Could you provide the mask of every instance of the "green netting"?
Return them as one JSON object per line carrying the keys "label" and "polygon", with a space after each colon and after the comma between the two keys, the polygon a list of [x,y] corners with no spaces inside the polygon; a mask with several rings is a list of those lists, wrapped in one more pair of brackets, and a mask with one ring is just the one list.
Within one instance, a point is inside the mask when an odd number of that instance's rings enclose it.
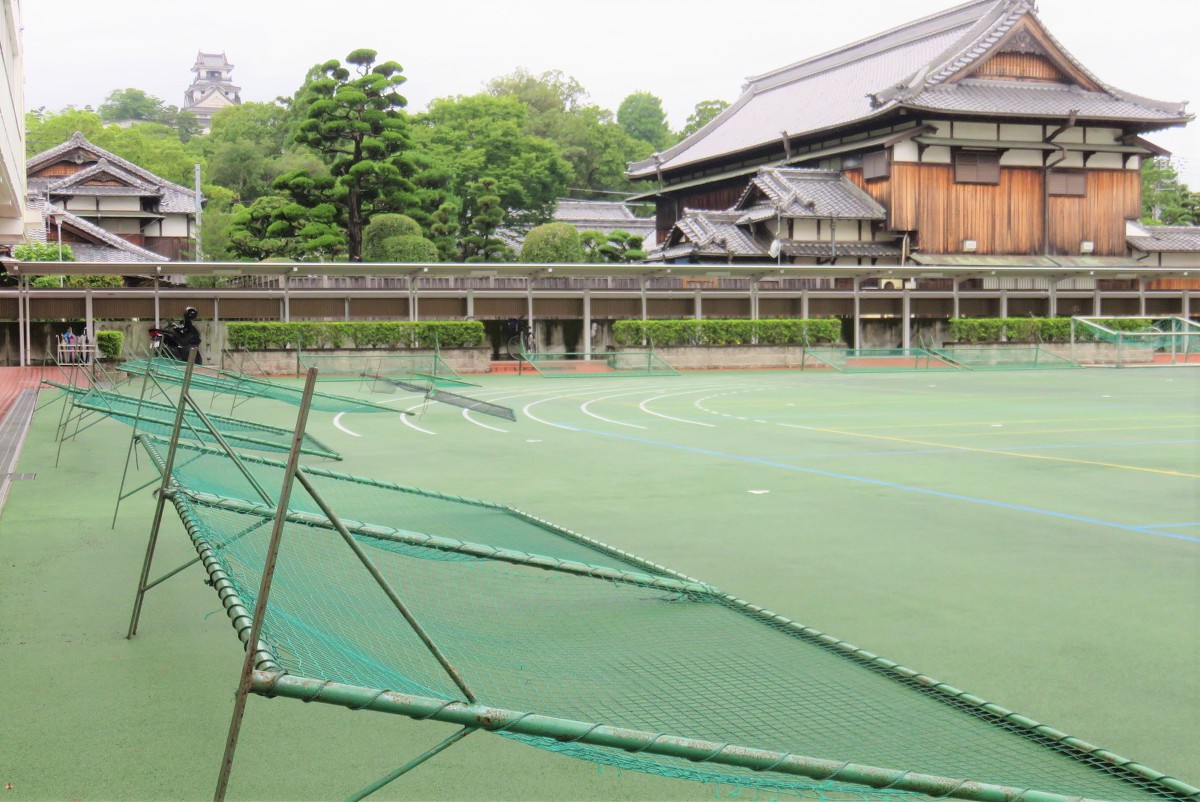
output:
{"label": "green netting", "polygon": [[[357,542],[488,711],[526,711],[513,719],[592,722],[566,743],[541,732],[500,734],[575,757],[652,773],[813,796],[893,797],[897,792],[831,779],[849,765],[883,767],[873,784],[902,790],[912,772],[946,778],[945,793],[998,800],[1017,798],[1016,788],[1108,800],[1197,799],[1195,790],[1088,746],[1091,757],[1066,736],[698,582],[507,508],[307,467],[301,469],[320,495],[334,504]],[[259,666],[288,675],[367,689],[361,707],[391,692],[417,695],[426,706],[395,710],[419,718],[451,715],[463,694],[409,627],[300,484],[295,485],[259,644]],[[182,444],[170,495],[244,639],[259,587],[274,510],[259,504],[227,456],[200,445]],[[772,751],[784,760],[835,761],[812,779],[708,762],[713,756],[736,760],[743,747]],[[668,735],[718,744],[712,755],[690,760],[647,751]],[[645,743],[622,750],[583,741],[606,724],[648,733]],[[245,463],[264,487],[280,487],[284,466],[256,456]],[[148,435],[139,437],[161,472],[166,441]],[[975,783],[995,784],[1009,791],[982,797]]]}
{"label": "green netting", "polygon": [[[230,371],[214,371],[197,367],[190,381],[192,390],[200,390],[246,398],[267,398],[299,406],[303,396],[302,388]],[[132,375],[142,376],[149,375],[161,381],[177,384],[182,382],[186,368],[185,363],[167,359],[139,359],[123,362],[119,369]],[[382,412],[411,414],[406,411],[364,400],[346,397],[317,391],[313,395],[311,408],[329,412],[348,412],[369,413]]]}
{"label": "green netting", "polygon": [[314,367],[318,369],[320,381],[362,381],[363,377],[372,379],[423,380],[432,382],[437,385],[453,385],[470,386],[438,353],[416,354],[402,354],[342,353],[334,354],[302,350],[298,352],[298,363],[305,369]]}
{"label": "green netting", "polygon": [[801,367],[806,369],[821,368],[830,368],[843,372],[942,371],[961,370],[960,366],[937,354],[921,348],[866,349],[813,348],[805,348]]}
{"label": "green netting", "polygon": [[1094,361],[1126,365],[1178,364],[1200,362],[1200,324],[1183,317],[1121,317],[1115,318],[1073,317],[1071,323],[1071,338],[1072,346],[1094,343],[1106,344],[1110,346],[1105,353],[1093,355]]}
{"label": "green netting", "polygon": [[[177,410],[175,406],[94,388],[89,389],[45,382],[70,394],[72,407],[102,414],[137,428],[141,431],[167,436],[172,433]],[[232,448],[274,452],[289,452],[295,432],[291,430],[215,414],[205,413],[208,420]],[[218,440],[194,411],[189,408],[185,412],[180,433],[181,438],[215,444]],[[304,433],[301,449],[302,453],[341,461],[341,455],[311,435]]]}
{"label": "green netting", "polygon": [[555,378],[570,377],[595,377],[676,376],[680,373],[652,351],[638,352],[604,352],[589,354],[578,352],[523,352],[520,357],[525,360],[542,376]]}
{"label": "green netting", "polygon": [[954,345],[929,350],[936,355],[946,360],[971,370],[986,370],[1063,369],[1080,367],[1076,363],[1036,345],[1014,344]]}

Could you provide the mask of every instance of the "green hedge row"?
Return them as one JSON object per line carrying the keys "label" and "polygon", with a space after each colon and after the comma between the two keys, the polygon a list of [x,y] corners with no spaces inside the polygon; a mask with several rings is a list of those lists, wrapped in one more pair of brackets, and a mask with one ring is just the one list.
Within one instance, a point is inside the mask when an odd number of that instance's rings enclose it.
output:
{"label": "green hedge row", "polygon": [[478,321],[445,321],[411,322],[384,321],[380,322],[356,322],[268,323],[230,322],[227,329],[228,344],[233,349],[260,350],[339,348],[431,348],[437,345],[443,348],[482,346],[484,342],[484,325]]}
{"label": "green hedge row", "polygon": [[[1071,318],[1041,318],[1024,317],[1020,318],[960,318],[950,320],[948,334],[950,339],[965,342],[1069,342],[1071,335]],[[1144,328],[1147,323],[1143,320],[1113,319],[1099,321],[1102,325],[1113,330],[1136,331]],[[1096,339],[1081,327],[1077,327],[1076,336],[1081,342]]]}
{"label": "green hedge row", "polygon": [[613,339],[618,346],[636,346],[648,343],[657,347],[696,345],[744,345],[755,343],[762,345],[796,345],[838,342],[842,337],[841,321],[837,319],[772,319],[752,320],[730,319],[688,319],[684,320],[636,320],[616,321],[613,325]]}

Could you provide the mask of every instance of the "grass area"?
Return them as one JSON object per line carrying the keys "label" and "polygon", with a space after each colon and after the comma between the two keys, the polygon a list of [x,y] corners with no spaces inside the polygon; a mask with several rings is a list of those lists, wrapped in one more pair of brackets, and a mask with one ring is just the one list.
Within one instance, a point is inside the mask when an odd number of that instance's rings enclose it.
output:
{"label": "grass area", "polygon": [[[689,374],[682,377],[554,382],[532,377],[489,377],[464,393],[516,409],[516,423],[433,405],[417,417],[313,412],[308,431],[346,456],[334,469],[508,504],[665,565],[1157,769],[1198,785],[1200,625],[1200,421],[1200,373],[1189,369],[969,374],[818,375],[787,372]],[[0,784],[13,783],[12,799],[201,799],[212,795],[242,653],[215,595],[195,567],[149,592],[138,637],[124,638],[154,503],[147,492],[124,502],[116,529],[109,527],[130,429],[105,421],[64,446],[60,467],[54,468],[56,406],[37,415],[18,470],[38,477],[15,483],[0,525],[0,706],[9,725],[0,744]],[[451,726],[252,697],[230,791],[233,799],[325,799],[345,796],[441,740]],[[714,790],[701,785],[613,771],[477,733],[377,794],[380,799],[709,799]],[[192,558],[182,527],[169,511],[154,576]],[[234,414],[278,426],[290,426],[296,409],[275,402],[251,400]],[[337,391],[410,408],[421,401],[408,394],[377,395],[339,384]]]}

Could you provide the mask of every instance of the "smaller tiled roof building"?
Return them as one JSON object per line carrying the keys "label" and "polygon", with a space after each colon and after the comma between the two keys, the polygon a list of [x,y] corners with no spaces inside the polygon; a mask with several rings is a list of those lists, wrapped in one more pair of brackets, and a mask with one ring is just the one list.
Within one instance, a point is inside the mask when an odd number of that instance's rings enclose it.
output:
{"label": "smaller tiled roof building", "polygon": [[193,191],[164,179],[88,141],[79,131],[67,141],[27,160],[28,208],[41,218],[42,224],[34,238],[47,242],[57,242],[60,235],[80,260],[112,262],[162,262],[188,258],[194,249],[197,202]]}

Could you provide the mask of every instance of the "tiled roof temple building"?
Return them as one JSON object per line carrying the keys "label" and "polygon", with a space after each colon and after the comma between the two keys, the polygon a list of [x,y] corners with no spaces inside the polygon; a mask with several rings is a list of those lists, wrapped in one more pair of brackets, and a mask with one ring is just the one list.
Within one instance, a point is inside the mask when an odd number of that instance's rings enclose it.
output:
{"label": "tiled roof temple building", "polygon": [[[1194,118],[1184,104],[1148,99],[1106,84],[1063,48],[1039,20],[1032,0],[975,0],[748,80],[738,100],[698,132],[674,146],[628,168],[629,177],[648,184],[640,198],[655,201],[657,238],[664,261],[756,261],[768,256],[791,264],[964,263],[977,259],[1027,265],[1032,260],[1126,259],[1167,240],[1135,228],[1141,213],[1141,167],[1145,159],[1166,153],[1143,136],[1158,130],[1186,125]],[[847,214],[830,200],[852,198],[851,184],[878,204],[874,214]],[[1177,231],[1170,242],[1195,242]]]}

